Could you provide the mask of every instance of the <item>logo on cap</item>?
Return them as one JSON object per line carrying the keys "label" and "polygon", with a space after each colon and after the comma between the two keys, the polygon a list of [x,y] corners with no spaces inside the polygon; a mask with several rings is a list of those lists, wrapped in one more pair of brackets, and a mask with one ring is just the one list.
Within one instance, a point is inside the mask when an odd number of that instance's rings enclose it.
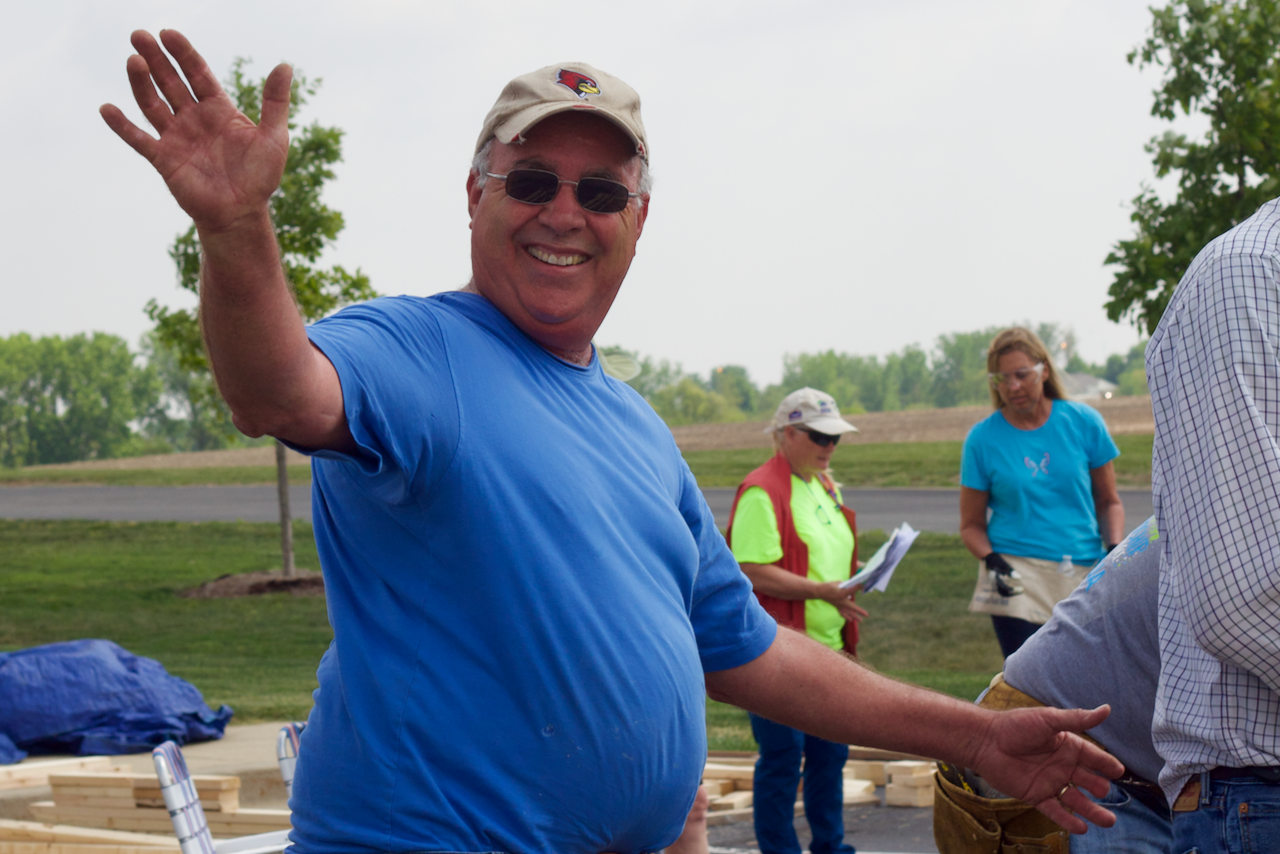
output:
{"label": "logo on cap", "polygon": [[581,99],[585,99],[588,94],[597,95],[601,93],[599,85],[595,79],[575,71],[561,68],[558,73],[556,82],[571,90]]}
{"label": "logo on cap", "polygon": [[803,417],[803,414],[801,410],[798,409],[791,412],[788,417],[789,420],[797,420]]}

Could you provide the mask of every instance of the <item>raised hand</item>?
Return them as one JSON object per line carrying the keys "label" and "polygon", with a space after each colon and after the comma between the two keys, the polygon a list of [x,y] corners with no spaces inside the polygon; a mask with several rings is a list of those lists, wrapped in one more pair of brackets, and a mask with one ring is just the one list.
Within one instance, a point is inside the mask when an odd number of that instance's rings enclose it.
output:
{"label": "raised hand", "polygon": [[186,78],[186,84],[151,34],[140,30],[132,32],[131,41],[137,53],[128,58],[127,71],[134,97],[144,116],[160,135],[158,140],[136,126],[113,104],[102,105],[99,112],[112,130],[156,168],[180,206],[190,215],[203,235],[232,231],[246,220],[260,224],[270,197],[279,184],[287,159],[289,142],[287,126],[292,68],[284,64],[277,66],[266,80],[259,126],[241,113],[188,40],[175,30],[162,30],[159,38]]}
{"label": "raised hand", "polygon": [[1103,706],[1091,711],[1044,708],[1011,710],[995,715],[972,765],[985,779],[1002,792],[1031,804],[1051,819],[1073,833],[1085,833],[1086,826],[1081,817],[1099,826],[1110,827],[1115,821],[1113,814],[1087,798],[1081,788],[1101,797],[1107,793],[1111,779],[1123,774],[1123,765],[1103,750],[1075,735],[1100,724],[1109,714],[1109,707]]}

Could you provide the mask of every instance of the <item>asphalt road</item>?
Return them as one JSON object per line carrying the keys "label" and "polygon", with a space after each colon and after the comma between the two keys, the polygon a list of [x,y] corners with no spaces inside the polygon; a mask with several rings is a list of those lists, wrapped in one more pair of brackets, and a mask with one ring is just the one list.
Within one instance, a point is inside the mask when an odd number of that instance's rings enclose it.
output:
{"label": "asphalt road", "polygon": [[[277,521],[278,515],[275,486],[252,486],[136,487],[128,486],[42,486],[0,487],[0,518],[49,519],[87,519],[121,521]],[[846,489],[842,491],[848,505],[857,512],[859,530],[892,529],[905,521],[918,530],[958,533],[958,492],[944,489]],[[1131,528],[1153,513],[1149,490],[1124,490],[1120,493],[1125,506],[1127,525]],[[726,526],[735,489],[710,488],[703,491],[719,525]],[[291,508],[295,518],[311,520],[310,486],[291,486]]]}

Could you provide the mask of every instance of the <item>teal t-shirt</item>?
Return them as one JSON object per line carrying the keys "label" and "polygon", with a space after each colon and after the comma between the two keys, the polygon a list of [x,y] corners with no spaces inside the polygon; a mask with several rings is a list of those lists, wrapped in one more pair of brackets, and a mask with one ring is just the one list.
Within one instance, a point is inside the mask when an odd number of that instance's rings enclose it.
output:
{"label": "teal t-shirt", "polygon": [[[791,511],[798,537],[808,546],[809,562],[808,578],[820,583],[849,579],[855,541],[854,535],[835,501],[815,477],[807,483],[793,474],[791,478]],[[761,487],[749,487],[739,498],[731,532],[732,550],[739,563],[774,564],[783,558],[781,539],[771,500]],[[845,622],[834,606],[822,600],[805,600],[805,632],[815,640],[838,651],[843,645],[841,633]]]}
{"label": "teal t-shirt", "polygon": [[1090,406],[1070,401],[1054,400],[1048,422],[1033,431],[1014,428],[998,410],[971,429],[964,443],[960,485],[989,493],[988,504],[991,511],[987,533],[995,552],[1056,561],[1069,554],[1076,564],[1092,564],[1104,555],[1093,497],[1091,472],[1120,455],[1100,414]]}

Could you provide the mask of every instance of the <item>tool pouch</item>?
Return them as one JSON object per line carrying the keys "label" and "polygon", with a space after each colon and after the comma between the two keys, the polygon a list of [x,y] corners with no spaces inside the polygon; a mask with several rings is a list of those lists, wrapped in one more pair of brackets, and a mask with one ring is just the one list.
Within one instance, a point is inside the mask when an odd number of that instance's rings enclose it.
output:
{"label": "tool pouch", "polygon": [[1069,833],[1024,802],[1012,798],[990,799],[972,793],[954,784],[940,773],[934,775],[935,794],[934,811],[934,837],[940,854],[1069,854]]}

